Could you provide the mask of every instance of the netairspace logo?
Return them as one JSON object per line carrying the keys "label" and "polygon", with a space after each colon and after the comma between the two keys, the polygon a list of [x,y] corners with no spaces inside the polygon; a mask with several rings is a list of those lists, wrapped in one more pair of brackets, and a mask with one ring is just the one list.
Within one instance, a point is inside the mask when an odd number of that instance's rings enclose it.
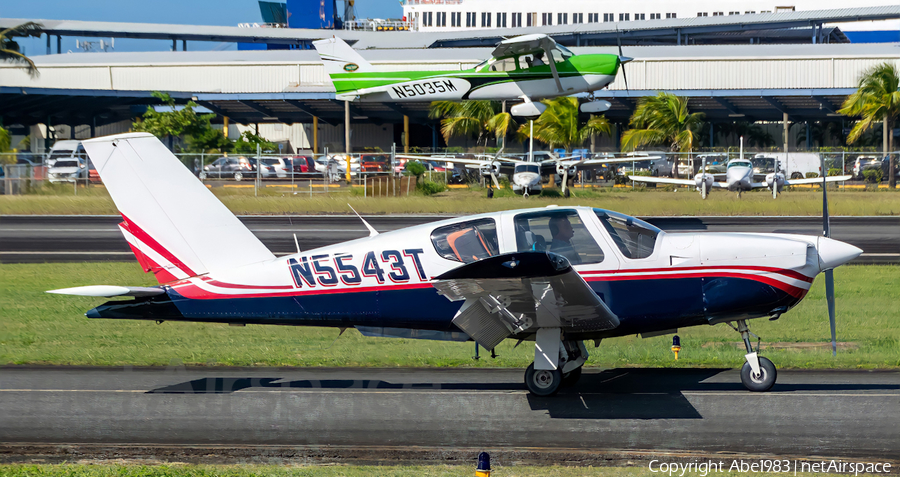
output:
{"label": "netairspace logo", "polygon": [[713,473],[736,472],[760,472],[794,474],[801,473],[828,473],[856,475],[863,473],[871,474],[890,473],[892,464],[880,462],[846,462],[842,460],[816,461],[778,459],[740,460],[732,460],[730,464],[724,461],[686,462],[664,462],[657,460],[651,460],[648,467],[649,472],[673,476],[695,476],[704,477]]}

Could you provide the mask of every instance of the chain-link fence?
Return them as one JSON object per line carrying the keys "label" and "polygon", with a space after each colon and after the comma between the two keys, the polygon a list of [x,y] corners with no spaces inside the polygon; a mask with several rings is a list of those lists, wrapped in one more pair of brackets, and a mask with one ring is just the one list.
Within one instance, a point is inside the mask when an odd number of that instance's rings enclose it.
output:
{"label": "chain-link fence", "polygon": [[[327,194],[330,190],[350,184],[363,188],[363,195],[386,196],[407,195],[408,182],[393,183],[389,180],[403,176],[406,161],[392,153],[375,153],[331,154],[327,151],[319,154],[309,152],[291,155],[254,154],[250,155],[230,154],[179,153],[175,155],[196,177],[210,187],[252,188],[257,195],[263,188],[282,188],[297,194]],[[743,158],[750,160],[757,174],[774,173],[776,168],[790,178],[851,175],[853,180],[871,183],[887,182],[890,178],[888,157],[894,157],[894,176],[900,179],[900,153],[889,154],[857,152],[745,152]],[[90,161],[75,156],[51,158],[47,155],[30,154],[0,154],[0,194],[24,194],[37,191],[49,185],[59,188],[71,186],[74,195],[80,189],[102,186],[102,180]],[[646,151],[631,154],[634,160],[579,170],[574,177],[576,184],[602,187],[625,182],[628,175],[639,175],[693,177],[705,163],[709,173],[725,172],[727,162],[740,156],[738,151],[704,152],[689,154],[660,151]],[[450,184],[478,183],[482,180],[477,170],[458,162],[451,167],[446,164],[456,158],[475,158],[475,154],[454,152],[451,148],[422,161],[426,168],[426,181]],[[589,158],[613,157],[607,154],[591,154],[581,149],[578,157]]]}

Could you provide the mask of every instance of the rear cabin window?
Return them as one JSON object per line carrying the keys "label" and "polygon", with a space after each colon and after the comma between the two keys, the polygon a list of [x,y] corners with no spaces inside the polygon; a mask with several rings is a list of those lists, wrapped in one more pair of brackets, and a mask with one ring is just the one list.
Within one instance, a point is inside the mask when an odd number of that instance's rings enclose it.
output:
{"label": "rear cabin window", "polygon": [[517,215],[514,220],[515,224],[517,247],[518,251],[548,251],[565,256],[572,265],[598,263],[603,261],[604,253],[590,233],[586,228],[575,210],[557,210],[544,212],[530,213]]}
{"label": "rear cabin window", "polygon": [[496,255],[499,249],[495,220],[486,218],[454,224],[437,228],[431,234],[432,242],[438,254],[443,258],[450,260],[469,263]]}
{"label": "rear cabin window", "polygon": [[661,230],[656,227],[638,219],[626,215],[599,209],[595,209],[596,214],[616,245],[625,257],[631,259],[641,259],[649,257],[653,252],[657,238]]}

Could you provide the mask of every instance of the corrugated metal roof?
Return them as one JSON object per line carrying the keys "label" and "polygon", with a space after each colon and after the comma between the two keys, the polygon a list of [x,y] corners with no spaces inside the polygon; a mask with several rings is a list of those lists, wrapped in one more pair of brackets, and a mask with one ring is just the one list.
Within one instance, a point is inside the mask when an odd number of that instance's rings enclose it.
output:
{"label": "corrugated metal roof", "polygon": [[10,27],[27,21],[36,21],[43,24],[46,31],[53,35],[172,39],[195,41],[278,43],[298,43],[335,35],[349,41],[356,41],[354,48],[425,48],[443,42],[467,40],[491,42],[498,38],[533,33],[545,33],[553,35],[615,35],[617,31],[626,36],[638,32],[664,31],[678,29],[689,32],[699,29],[718,29],[726,31],[767,28],[784,28],[794,26],[808,26],[812,23],[835,23],[900,18],[900,5],[886,6],[722,16],[563,25],[485,30],[486,29],[436,32],[367,32],[359,31],[231,27],[221,26],[105,22],[63,20],[13,19],[0,19],[0,28]]}
{"label": "corrugated metal roof", "polygon": [[[624,46],[623,53],[627,56],[649,61],[658,60],[744,59],[845,58],[867,58],[900,57],[900,44],[796,44],[792,45],[708,45],[686,46]],[[142,52],[74,53],[31,57],[38,66],[55,66],[162,65],[175,64],[198,65],[236,65],[320,64],[320,60],[315,51],[299,50],[274,50],[268,51]],[[493,48],[456,48],[454,49],[363,50],[359,53],[371,62],[400,64],[451,63],[457,62],[468,63],[477,62],[489,57]],[[577,54],[600,53],[617,54],[616,47],[575,47],[570,49]]]}

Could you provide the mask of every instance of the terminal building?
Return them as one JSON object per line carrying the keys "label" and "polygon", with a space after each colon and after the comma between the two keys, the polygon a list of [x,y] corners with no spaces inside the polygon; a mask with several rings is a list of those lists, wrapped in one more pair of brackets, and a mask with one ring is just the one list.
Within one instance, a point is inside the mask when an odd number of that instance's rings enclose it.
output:
{"label": "terminal building", "polygon": [[[214,123],[228,126],[230,136],[251,127],[271,141],[287,141],[293,150],[343,151],[344,103],[335,99],[334,90],[315,51],[300,46],[323,36],[323,30],[275,28],[199,27],[47,21],[45,26],[49,51],[53,35],[123,35],[153,37],[168,34],[179,51],[52,54],[32,57],[41,73],[36,79],[9,64],[0,64],[0,118],[17,135],[31,134],[33,151],[43,151],[54,138],[81,138],[127,131],[134,119],[155,102],[152,91],[165,91],[182,104],[191,100],[217,115]],[[578,53],[617,52],[616,46],[584,46],[622,41],[625,55],[636,59],[627,65],[628,91],[620,79],[596,94],[614,105],[605,115],[618,127],[613,137],[599,139],[597,148],[617,150],[618,138],[640,97],[666,91],[689,97],[691,110],[705,113],[710,129],[711,145],[722,146],[716,128],[738,121],[770,123],[781,145],[780,123],[786,120],[798,131],[812,122],[845,122],[837,111],[866,69],[886,61],[895,63],[900,57],[898,43],[859,44],[842,41],[839,27],[830,30],[825,26],[859,18],[868,23],[900,18],[900,6],[840,10],[754,14],[636,22],[599,23],[588,28],[581,23],[524,28],[524,32],[545,32]],[[510,34],[510,29],[476,29],[458,32],[389,32],[344,30],[337,32],[372,63],[390,70],[458,71],[471,68],[491,54],[493,43]],[[429,103],[351,103],[350,131],[353,148],[378,147],[388,151],[392,143],[400,144],[406,125],[411,146],[445,147],[437,120],[428,118]],[[201,38],[268,45],[295,45],[289,49],[187,52],[187,43]],[[774,44],[745,37],[756,34],[770,38],[778,31],[788,32],[798,30],[811,35],[802,43]],[[742,44],[698,44],[690,38],[710,38],[714,35],[744,37]],[[22,20],[0,18],[0,28]],[[789,136],[792,146],[808,146],[796,143],[797,133]],[[466,145],[465,139],[456,139],[450,145]],[[659,39],[678,39],[666,45]]]}

